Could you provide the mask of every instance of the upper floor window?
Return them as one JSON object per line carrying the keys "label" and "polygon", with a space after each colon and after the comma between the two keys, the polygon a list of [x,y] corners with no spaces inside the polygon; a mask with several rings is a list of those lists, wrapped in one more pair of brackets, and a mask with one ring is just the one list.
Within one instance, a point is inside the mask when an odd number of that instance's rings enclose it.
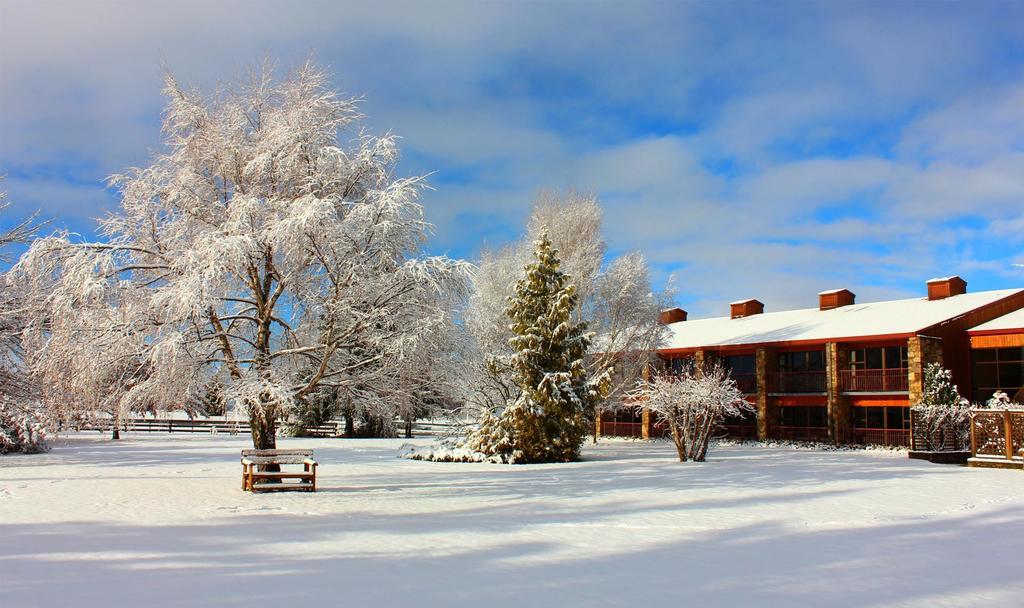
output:
{"label": "upper floor window", "polygon": [[900,369],[909,367],[907,346],[894,346],[892,347],[879,347],[854,349],[849,351],[849,367],[854,370],[877,369]]}
{"label": "upper floor window", "polygon": [[778,362],[780,371],[787,372],[798,372],[821,371],[825,371],[825,362],[824,351],[818,350],[813,351],[784,352],[779,354]]}
{"label": "upper floor window", "polygon": [[756,363],[754,355],[729,355],[722,358],[724,367],[730,371],[733,377],[741,376],[756,375]]}

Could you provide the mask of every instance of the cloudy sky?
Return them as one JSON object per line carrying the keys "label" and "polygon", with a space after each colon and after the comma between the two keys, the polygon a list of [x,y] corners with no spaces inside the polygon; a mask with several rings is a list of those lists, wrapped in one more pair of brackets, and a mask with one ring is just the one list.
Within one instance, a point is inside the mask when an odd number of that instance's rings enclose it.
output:
{"label": "cloudy sky", "polygon": [[658,283],[675,274],[679,304],[696,316],[724,314],[727,301],[756,296],[771,310],[815,305],[818,290],[850,287],[862,301],[921,295],[928,277],[958,273],[976,290],[1024,286],[1024,196],[1024,3],[892,3],[446,2],[72,2],[0,0],[0,170],[15,213],[0,218],[0,227],[37,208],[57,224],[89,235],[97,217],[118,204],[103,178],[142,163],[160,146],[161,62],[182,81],[209,89],[269,55],[285,70],[311,54],[333,74],[337,89],[362,97],[370,128],[402,136],[403,173],[434,172],[425,208],[437,231],[429,249],[472,259],[483,245],[499,245],[520,235],[532,199],[539,190],[573,188],[597,192],[606,210],[606,236],[614,253],[640,248],[655,267]]}

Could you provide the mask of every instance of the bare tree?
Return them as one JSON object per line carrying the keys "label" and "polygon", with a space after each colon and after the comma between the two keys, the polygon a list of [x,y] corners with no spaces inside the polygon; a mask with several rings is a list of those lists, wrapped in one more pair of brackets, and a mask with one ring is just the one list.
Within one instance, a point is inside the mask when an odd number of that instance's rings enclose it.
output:
{"label": "bare tree", "polygon": [[641,382],[630,394],[639,409],[645,408],[668,423],[681,463],[690,460],[700,462],[705,460],[712,433],[725,417],[753,412],[756,408],[746,400],[725,368],[717,363],[701,369],[694,366],[686,367],[680,376],[657,375],[653,379]]}
{"label": "bare tree", "polygon": [[268,64],[256,69],[242,83],[208,96],[184,88],[168,74],[164,90],[170,101],[164,116],[165,150],[148,165],[111,178],[122,194],[121,210],[102,221],[100,241],[83,242],[65,233],[36,241],[14,270],[27,293],[37,299],[40,312],[29,323],[34,369],[43,376],[76,370],[64,389],[81,401],[115,370],[134,365],[146,367],[135,383],[120,383],[108,396],[122,408],[175,408],[207,381],[210,368],[226,370],[225,397],[247,408],[254,446],[274,448],[277,423],[301,400],[322,387],[331,387],[390,418],[394,406],[385,397],[395,391],[395,378],[413,356],[423,356],[414,346],[449,319],[443,304],[462,295],[469,278],[469,265],[442,257],[416,258],[430,228],[419,202],[423,179],[396,177],[397,146],[394,136],[373,137],[361,128],[357,103],[328,88],[327,74],[308,62],[288,78],[276,81]]}

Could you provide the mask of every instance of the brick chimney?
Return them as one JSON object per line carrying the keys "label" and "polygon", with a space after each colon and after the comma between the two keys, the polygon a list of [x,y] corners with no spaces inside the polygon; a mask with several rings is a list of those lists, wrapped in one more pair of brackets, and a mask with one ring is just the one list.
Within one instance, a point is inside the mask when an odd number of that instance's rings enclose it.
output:
{"label": "brick chimney", "polygon": [[961,295],[966,293],[966,282],[958,276],[951,276],[949,277],[932,279],[927,282],[928,300],[938,300],[957,295]]}
{"label": "brick chimney", "polygon": [[678,322],[686,321],[687,317],[687,312],[680,308],[671,308],[661,312],[659,316],[659,323],[664,324],[670,324]]}
{"label": "brick chimney", "polygon": [[818,293],[819,299],[819,309],[823,311],[854,304],[855,302],[855,294],[847,289],[837,289]]}
{"label": "brick chimney", "polygon": [[749,299],[730,303],[731,314],[731,318],[735,319],[763,313],[764,307],[763,303],[755,299]]}

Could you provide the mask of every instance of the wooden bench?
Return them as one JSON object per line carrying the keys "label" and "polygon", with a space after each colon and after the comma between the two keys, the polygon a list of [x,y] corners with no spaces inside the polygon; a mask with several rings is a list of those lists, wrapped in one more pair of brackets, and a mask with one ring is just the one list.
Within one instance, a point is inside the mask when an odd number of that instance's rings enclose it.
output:
{"label": "wooden bench", "polygon": [[[318,463],[313,458],[313,449],[271,450],[245,449],[241,453],[242,475],[242,491],[260,492],[265,491],[286,491],[291,490],[316,492],[316,468]],[[303,465],[303,471],[265,471],[268,465],[299,465]]]}

